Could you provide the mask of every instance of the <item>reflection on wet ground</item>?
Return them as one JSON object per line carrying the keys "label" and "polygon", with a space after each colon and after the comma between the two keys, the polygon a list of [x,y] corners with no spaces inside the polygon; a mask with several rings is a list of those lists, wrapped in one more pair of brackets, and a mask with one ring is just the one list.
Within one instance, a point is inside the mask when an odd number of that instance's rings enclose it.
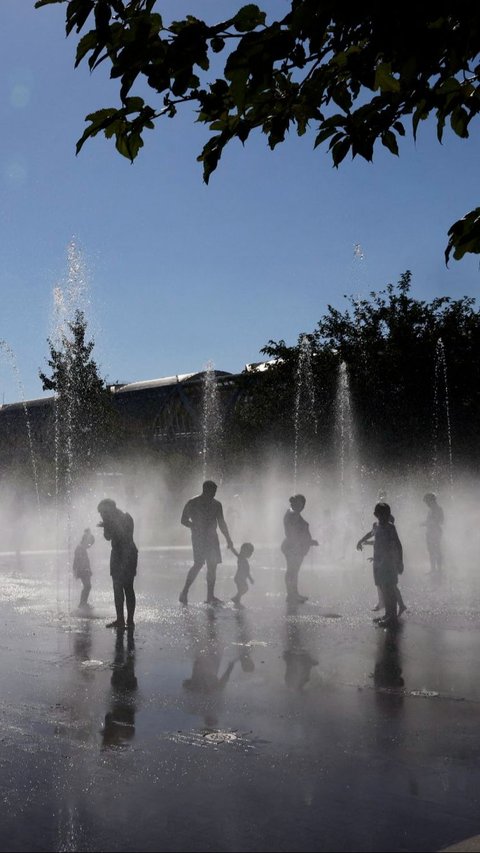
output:
{"label": "reflection on wet ground", "polygon": [[[65,851],[435,850],[480,831],[478,783],[480,688],[480,596],[463,577],[448,578],[440,587],[429,586],[422,573],[401,583],[409,610],[397,633],[374,628],[371,620],[374,597],[370,576],[357,565],[305,569],[303,580],[309,603],[292,609],[285,606],[282,570],[257,559],[255,588],[245,598],[246,610],[203,606],[204,578],[198,578],[188,609],[176,602],[189,555],[142,553],[137,583],[138,607],[135,634],[104,629],[114,610],[107,569],[101,565],[93,576],[92,611],[86,617],[68,614],[68,584],[57,589],[58,568],[44,557],[31,555],[19,564],[0,557],[0,607],[3,629],[0,645],[1,698],[0,703],[0,850]],[[228,601],[233,591],[233,563],[222,568],[218,593]]]}

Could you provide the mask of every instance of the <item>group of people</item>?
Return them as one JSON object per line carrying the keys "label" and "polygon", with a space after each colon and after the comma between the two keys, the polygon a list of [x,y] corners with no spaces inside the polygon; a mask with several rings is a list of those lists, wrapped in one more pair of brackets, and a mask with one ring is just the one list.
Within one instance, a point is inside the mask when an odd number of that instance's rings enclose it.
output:
{"label": "group of people", "polygon": [[[97,509],[102,520],[97,526],[103,530],[104,538],[111,542],[110,573],[112,578],[116,618],[107,624],[107,628],[126,629],[133,631],[135,626],[134,619],[136,603],[134,587],[138,558],[138,550],[133,539],[134,523],[132,516],[118,508],[114,500],[107,498],[99,502]],[[73,564],[73,575],[82,581],[82,588],[79,609],[84,611],[88,606],[88,598],[91,587],[91,571],[88,553],[88,549],[95,541],[90,529],[86,529],[79,544],[75,550]],[[126,620],[124,609],[126,603]]]}
{"label": "group of people", "polygon": [[[241,599],[248,590],[248,583],[253,584],[249,561],[255,551],[252,542],[244,542],[239,550],[235,548],[224,517],[222,505],[216,498],[217,485],[209,480],[204,482],[201,494],[187,501],[181,516],[181,524],[190,529],[193,549],[193,564],[187,574],[179,599],[182,605],[187,605],[189,592],[202,567],[206,565],[207,605],[223,604],[215,595],[217,567],[222,560],[217,529],[224,535],[227,547],[237,557],[237,568],[234,578],[237,593],[231,598],[236,608],[242,608]],[[386,494],[381,494],[374,510],[375,522],[371,528],[356,544],[360,552],[365,544],[373,544],[373,578],[378,591],[378,601],[373,610],[385,609],[385,615],[375,619],[381,627],[392,627],[406,608],[398,586],[398,578],[403,572],[403,551],[389,504],[384,499]],[[107,627],[134,630],[135,599],[134,585],[138,558],[138,550],[133,539],[134,523],[131,514],[120,510],[112,499],[104,499],[97,505],[102,521],[97,525],[111,544],[110,573],[112,577],[116,617]],[[300,568],[311,547],[318,546],[318,541],[311,536],[309,525],[302,514],[306,504],[306,497],[298,493],[289,499],[290,506],[283,518],[285,536],[280,547],[286,561],[285,581],[287,604],[292,605],[304,604],[308,597],[299,593],[298,586]],[[444,516],[434,494],[430,492],[423,497],[429,511],[425,522],[427,547],[430,558],[431,574],[438,576],[442,571],[442,528]],[[80,609],[88,607],[91,572],[87,550],[95,541],[90,529],[86,529],[75,551],[73,567],[74,575],[82,581]],[[126,620],[124,610],[126,604]]]}

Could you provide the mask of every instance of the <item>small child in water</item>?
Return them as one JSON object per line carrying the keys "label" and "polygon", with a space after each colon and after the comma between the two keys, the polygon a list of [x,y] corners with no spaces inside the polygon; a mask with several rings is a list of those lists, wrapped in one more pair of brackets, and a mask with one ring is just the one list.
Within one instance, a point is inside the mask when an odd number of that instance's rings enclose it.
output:
{"label": "small child in water", "polygon": [[236,607],[243,608],[241,602],[241,598],[248,590],[248,579],[252,585],[254,581],[250,573],[249,560],[254,552],[254,545],[248,542],[242,544],[238,553],[234,547],[230,548],[237,558],[237,570],[234,579],[237,589],[237,593],[232,599]]}
{"label": "small child in water", "polygon": [[[378,621],[379,627],[394,627],[397,623],[397,604],[399,604],[398,575],[403,573],[403,549],[394,524],[392,523],[390,506],[384,502],[378,502],[374,508],[374,512],[377,522],[369,533],[364,536],[357,544],[357,549],[362,551],[362,546],[373,536],[373,569],[375,586],[379,586],[385,608],[385,617]],[[400,613],[406,609],[400,596]]]}
{"label": "small child in water", "polygon": [[75,548],[73,564],[73,571],[74,577],[80,579],[83,585],[79,606],[79,610],[91,606],[87,604],[91,586],[91,576],[92,574],[87,549],[93,545],[95,541],[94,537],[89,528],[84,530],[80,543]]}

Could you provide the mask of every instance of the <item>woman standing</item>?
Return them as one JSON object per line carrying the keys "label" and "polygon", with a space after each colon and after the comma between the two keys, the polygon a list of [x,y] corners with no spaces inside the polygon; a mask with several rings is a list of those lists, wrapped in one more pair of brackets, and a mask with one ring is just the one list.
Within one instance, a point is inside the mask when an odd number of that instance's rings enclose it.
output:
{"label": "woman standing", "polygon": [[285,533],[285,538],[282,543],[281,550],[285,556],[287,565],[285,579],[287,594],[287,602],[293,604],[303,603],[309,598],[298,593],[298,576],[303,560],[311,546],[317,546],[318,542],[311,537],[308,524],[301,514],[306,504],[306,498],[300,493],[289,498],[290,508],[286,513],[283,520]]}

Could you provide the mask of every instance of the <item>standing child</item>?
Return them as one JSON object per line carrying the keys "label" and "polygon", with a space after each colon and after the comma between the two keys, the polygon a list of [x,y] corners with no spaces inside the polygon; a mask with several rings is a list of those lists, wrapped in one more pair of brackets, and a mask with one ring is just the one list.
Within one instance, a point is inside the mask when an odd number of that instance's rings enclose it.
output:
{"label": "standing child", "polygon": [[79,610],[88,607],[88,598],[91,588],[91,576],[92,574],[87,549],[93,545],[95,541],[94,537],[89,528],[84,530],[80,543],[75,548],[73,564],[73,571],[74,577],[80,579],[83,585],[79,606]]}
{"label": "standing child", "polygon": [[[378,522],[374,522],[371,530],[360,539],[356,546],[357,550],[361,551],[364,544],[372,545],[374,544],[376,528],[378,527]],[[385,604],[380,586],[375,578],[375,573],[373,574],[378,596],[378,601],[372,610],[377,612],[385,608]],[[398,606],[398,617],[407,610],[400,590],[397,584],[396,589],[396,598]],[[395,524],[394,516],[390,514],[389,522],[393,525]],[[401,568],[399,568],[399,573],[403,573],[403,563]],[[379,504],[384,504],[390,506],[383,501],[379,501]],[[381,616],[380,618],[374,619],[374,621],[381,621]],[[373,558],[368,559],[373,562]],[[379,491],[379,495],[383,494]]]}
{"label": "standing child", "polygon": [[[385,617],[377,623],[382,627],[391,627],[397,624],[397,592],[398,574],[403,572],[403,549],[395,526],[391,521],[391,511],[389,505],[385,503],[377,503],[374,509],[374,513],[378,523],[374,526],[373,559],[374,583],[379,587],[382,594],[385,607]],[[363,537],[357,545],[360,549],[366,537]]]}
{"label": "standing child", "polygon": [[250,573],[249,560],[254,552],[254,546],[248,542],[242,544],[239,553],[232,545],[231,549],[237,558],[237,570],[234,579],[237,589],[237,593],[232,599],[236,607],[243,608],[241,602],[241,598],[248,590],[248,579],[252,585],[254,581]]}

